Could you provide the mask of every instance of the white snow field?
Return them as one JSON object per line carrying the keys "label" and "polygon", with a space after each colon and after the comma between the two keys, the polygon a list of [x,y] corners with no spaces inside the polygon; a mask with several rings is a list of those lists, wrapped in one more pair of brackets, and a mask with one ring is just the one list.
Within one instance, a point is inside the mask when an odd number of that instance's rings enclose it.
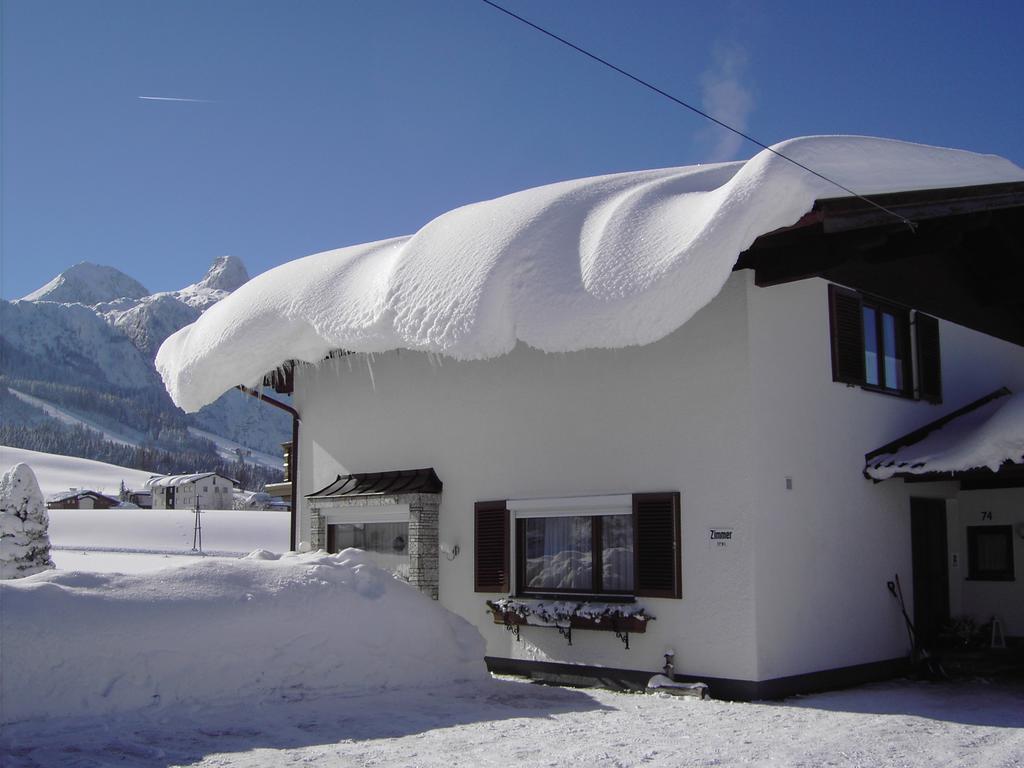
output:
{"label": "white snow field", "polygon": [[[254,385],[269,371],[291,358],[317,364],[333,349],[372,353],[407,347],[460,359],[482,359],[506,354],[519,342],[549,352],[648,344],[677,329],[720,292],[739,254],[760,235],[796,223],[817,199],[849,196],[844,191],[765,150],[747,161],[625,173],[561,182],[462,207],[439,216],[411,236],[338,249],[289,262],[251,280],[162,343],[155,362],[173,400],[188,412],[197,410],[237,384]],[[775,145],[775,149],[862,194],[1023,181],[1024,169],[1001,157],[865,137],[827,136],[794,139]]]}
{"label": "white snow field", "polygon": [[[50,510],[50,539],[52,545],[61,549],[98,550],[166,554],[185,553],[191,550],[194,536],[195,514],[189,510],[162,510],[112,508],[104,510]],[[288,550],[290,513],[286,511],[238,510],[205,510],[201,513],[202,549],[209,554],[241,556],[257,549],[280,552]]]}
{"label": "white snow field", "polygon": [[129,488],[137,490],[144,489],[146,482],[154,473],[126,468],[97,461],[4,446],[0,446],[0,472],[6,471],[18,463],[26,463],[33,469],[44,496],[67,490],[72,487],[83,488],[117,496],[122,479]]}

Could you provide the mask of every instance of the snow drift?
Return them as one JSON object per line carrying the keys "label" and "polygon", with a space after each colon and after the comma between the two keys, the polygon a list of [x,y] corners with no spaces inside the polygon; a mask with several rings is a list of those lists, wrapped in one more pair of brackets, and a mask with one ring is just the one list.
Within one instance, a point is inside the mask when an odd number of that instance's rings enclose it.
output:
{"label": "snow drift", "polygon": [[2,653],[0,661],[0,722],[69,715],[100,715],[111,712],[182,704],[266,701],[315,693],[354,693],[383,688],[438,685],[485,676],[483,639],[471,625],[365,560],[362,552],[350,549],[338,554],[274,555],[261,551],[236,561],[210,561],[144,575],[92,574],[53,571],[0,585]]}
{"label": "snow drift", "polygon": [[[193,323],[164,341],[155,363],[173,400],[187,411],[195,411],[238,383],[252,385],[288,358],[317,363],[333,349],[372,353],[401,348],[429,351],[458,359],[490,358],[508,353],[519,341],[548,352],[648,344],[677,329],[720,292],[738,256],[760,235],[794,223],[820,198],[847,196],[840,189],[765,150],[748,161],[626,173],[562,182],[459,208],[436,218],[412,236],[333,250],[282,265],[250,281]],[[1024,170],[999,157],[863,137],[809,137],[779,143],[775,149],[862,194],[1024,180]]]}

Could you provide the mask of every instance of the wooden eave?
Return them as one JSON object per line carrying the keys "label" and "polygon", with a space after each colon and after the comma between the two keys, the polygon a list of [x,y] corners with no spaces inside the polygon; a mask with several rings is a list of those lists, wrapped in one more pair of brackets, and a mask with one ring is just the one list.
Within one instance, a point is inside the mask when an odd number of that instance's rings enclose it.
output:
{"label": "wooden eave", "polygon": [[913,191],[871,196],[872,201],[915,223],[913,228],[856,197],[821,199],[794,225],[763,235],[739,256],[734,269],[753,269],[758,286],[770,286],[815,276],[928,313],[1002,339],[1024,346],[1024,269],[1024,182]]}

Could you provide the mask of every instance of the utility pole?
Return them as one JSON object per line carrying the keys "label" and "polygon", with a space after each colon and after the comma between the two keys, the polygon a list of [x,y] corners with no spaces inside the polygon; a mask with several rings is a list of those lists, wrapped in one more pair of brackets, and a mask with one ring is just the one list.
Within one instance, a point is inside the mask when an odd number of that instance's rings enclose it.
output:
{"label": "utility pole", "polygon": [[194,530],[194,535],[192,551],[202,553],[202,541],[201,518],[202,510],[201,512],[199,501],[198,486],[196,489],[196,496],[194,508],[195,517]]}

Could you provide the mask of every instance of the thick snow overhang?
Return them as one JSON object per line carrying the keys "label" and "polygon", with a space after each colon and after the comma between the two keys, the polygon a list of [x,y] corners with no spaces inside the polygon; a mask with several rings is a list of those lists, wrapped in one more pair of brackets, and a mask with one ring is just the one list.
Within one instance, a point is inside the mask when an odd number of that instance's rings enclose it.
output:
{"label": "thick snow overhang", "polygon": [[[762,282],[820,274],[855,287],[873,280],[866,266],[847,281],[846,259],[833,264],[836,235],[866,263],[896,256],[900,230],[924,243],[943,242],[944,229],[920,226],[918,236],[890,215],[881,220],[855,200],[832,200],[836,187],[765,150],[748,161],[617,174],[558,183],[459,208],[436,218],[412,236],[338,249],[289,262],[250,281],[164,342],[155,362],[176,404],[193,412],[236,385],[257,386],[271,370],[282,369],[274,383],[288,389],[287,361],[318,363],[335,350],[371,353],[403,348],[426,351],[464,360],[500,357],[521,342],[543,351],[558,352],[649,344],[676,330],[718,294],[734,267],[753,268]],[[951,189],[1024,183],[1024,170],[1003,158],[866,137],[809,137],[777,144],[775,149],[866,196],[941,189],[922,218],[949,203]],[[988,234],[968,237],[954,258],[971,253],[967,279],[976,279],[978,237],[1013,239],[1020,226],[1011,216],[993,229],[982,221],[1004,209],[1003,192],[1019,196],[1020,188],[973,196],[969,216],[981,217],[960,234],[979,228]],[[799,241],[827,238],[819,265],[806,264],[819,245],[798,249],[800,275],[781,266],[791,260],[787,237]],[[1012,290],[1005,280],[993,278],[979,294],[978,303]],[[941,294],[957,280],[940,280],[939,299],[912,303],[943,318]],[[1018,258],[1001,266],[1020,270],[1020,238],[1006,246]],[[832,230],[839,220],[848,225],[844,234]],[[1020,197],[1009,201],[1020,218]],[[893,246],[873,251],[879,238]]]}
{"label": "thick snow overhang", "polygon": [[389,471],[371,473],[361,473],[337,476],[336,480],[318,491],[307,495],[309,499],[326,498],[423,493],[440,494],[443,487],[433,468]]}
{"label": "thick snow overhang", "polygon": [[879,481],[895,477],[910,481],[933,481],[958,480],[965,489],[985,487],[1024,487],[1024,393],[1014,394],[1004,387],[867,454],[864,472],[867,477]]}

